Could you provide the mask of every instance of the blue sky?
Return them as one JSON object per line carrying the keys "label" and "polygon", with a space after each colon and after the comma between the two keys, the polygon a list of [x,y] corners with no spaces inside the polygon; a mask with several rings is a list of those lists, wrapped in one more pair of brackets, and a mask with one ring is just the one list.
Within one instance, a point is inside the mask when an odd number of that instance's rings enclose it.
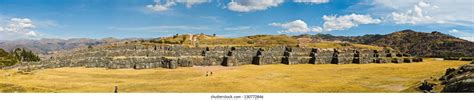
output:
{"label": "blue sky", "polygon": [[474,40],[474,1],[470,0],[354,0],[154,0],[36,0],[0,0],[0,40],[21,39],[58,38],[104,38],[108,37],[123,38],[149,38],[188,33],[199,33],[216,34],[221,36],[232,37],[260,34],[287,34],[291,35],[325,33],[336,35],[354,36],[368,34],[385,34],[400,30],[409,29],[427,32],[438,31],[462,38]]}

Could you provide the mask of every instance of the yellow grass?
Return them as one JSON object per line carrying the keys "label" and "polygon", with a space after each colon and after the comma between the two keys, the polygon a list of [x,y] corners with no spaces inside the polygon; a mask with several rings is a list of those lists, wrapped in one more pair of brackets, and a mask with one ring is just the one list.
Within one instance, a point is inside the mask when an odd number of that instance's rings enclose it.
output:
{"label": "yellow grass", "polygon": [[370,45],[358,44],[352,44],[354,47],[366,49],[377,50],[382,50],[385,48],[382,47]]}
{"label": "yellow grass", "polygon": [[306,45],[310,47],[323,48],[354,48],[365,49],[378,50],[382,50],[383,48],[383,47],[368,45],[359,44],[347,43],[349,46],[344,46],[343,43],[333,42],[317,42],[319,43],[314,43],[308,44]]}
{"label": "yellow grass", "polygon": [[[36,71],[31,74],[21,74],[16,72],[16,70],[0,70],[0,92],[102,92],[112,92],[116,84],[119,88],[119,92],[400,92],[416,84],[420,81],[432,77],[438,77],[442,75],[446,68],[454,68],[471,62],[455,61],[441,61],[427,60],[421,63],[399,64],[349,64],[335,65],[331,64],[313,65],[308,64],[296,65],[248,65],[236,67],[198,67],[171,69],[149,69],[141,70],[125,69],[111,70],[96,68],[67,68],[49,69]],[[214,75],[207,77],[205,76],[206,71],[212,71]]]}

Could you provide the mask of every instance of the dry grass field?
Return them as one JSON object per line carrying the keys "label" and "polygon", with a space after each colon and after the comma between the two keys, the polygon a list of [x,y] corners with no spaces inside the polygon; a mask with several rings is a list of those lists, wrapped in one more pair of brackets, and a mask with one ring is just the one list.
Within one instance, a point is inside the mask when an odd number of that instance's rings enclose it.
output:
{"label": "dry grass field", "polygon": [[[296,65],[248,65],[236,67],[222,67],[218,66],[210,67],[198,67],[171,69],[146,69],[142,70],[122,69],[80,68],[82,67],[39,70],[29,74],[25,74],[19,73],[15,70],[0,70],[0,92],[102,92],[109,93],[114,91],[114,86],[118,86],[120,92],[180,92],[244,92],[304,92],[400,92],[414,86],[422,80],[432,77],[438,77],[444,74],[445,68],[454,68],[470,62],[456,61],[436,61],[428,59],[421,63],[393,64],[346,64],[336,65],[332,64],[312,65],[308,64]],[[214,74],[206,77],[206,71],[212,71]]]}

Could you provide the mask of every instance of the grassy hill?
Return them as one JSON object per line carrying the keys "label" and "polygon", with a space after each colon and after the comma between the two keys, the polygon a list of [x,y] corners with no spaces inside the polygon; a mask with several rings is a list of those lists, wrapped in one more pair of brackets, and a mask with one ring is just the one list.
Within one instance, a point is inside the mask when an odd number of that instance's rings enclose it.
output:
{"label": "grassy hill", "polygon": [[70,39],[66,39],[68,40],[60,39],[46,39],[32,40],[28,40],[22,39],[18,40],[0,41],[0,48],[2,48],[6,50],[12,50],[18,48],[24,48],[33,51],[34,53],[41,54],[48,54],[48,52],[58,51],[63,50],[70,50],[81,47],[86,47],[91,45],[93,46],[107,44],[123,41],[125,41],[125,39],[106,38],[102,39],[98,39],[80,38],[74,38]]}
{"label": "grassy hill", "polygon": [[316,41],[343,41],[347,42],[354,43],[384,47],[389,47],[399,51],[413,55],[428,57],[474,57],[474,42],[467,41],[462,39],[435,31],[430,33],[421,32],[417,32],[412,30],[404,30],[402,31],[394,32],[390,34],[383,35],[375,34],[371,34],[360,36],[335,36],[328,34],[305,35],[295,36],[296,37],[308,37]]}
{"label": "grassy hill", "polygon": [[214,36],[203,34],[186,34],[182,35],[175,35],[171,37],[167,37],[148,40],[148,42],[162,44],[175,44],[193,46],[211,47],[214,46],[254,46],[258,47],[281,46],[291,46],[295,47],[296,46],[305,47],[328,48],[350,48],[369,49],[373,49],[380,50],[384,47],[375,46],[360,44],[344,42],[337,42],[329,41],[319,42],[313,41],[309,38],[305,37],[296,37],[288,36],[283,34],[279,35],[259,35],[249,36],[234,38],[227,38]]}
{"label": "grassy hill", "polygon": [[470,57],[474,56],[474,42],[469,41],[460,39],[453,36],[447,35],[436,31],[429,33],[420,32],[416,32],[411,30],[405,30],[403,31],[395,32],[387,35],[369,44],[381,46],[388,46],[401,51],[414,55],[422,55],[428,57],[457,57],[470,56]]}

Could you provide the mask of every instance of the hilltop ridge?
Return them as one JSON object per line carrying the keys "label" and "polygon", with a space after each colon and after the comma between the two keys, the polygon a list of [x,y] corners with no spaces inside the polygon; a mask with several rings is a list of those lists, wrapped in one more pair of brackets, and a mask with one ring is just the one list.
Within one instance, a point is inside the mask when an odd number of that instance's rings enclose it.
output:
{"label": "hilltop ridge", "polygon": [[335,36],[328,34],[304,35],[294,36],[297,37],[309,37],[316,41],[344,41],[352,43],[357,43],[361,44],[378,46],[385,47],[389,47],[402,52],[420,56],[429,57],[453,57],[474,56],[474,42],[469,41],[465,40],[446,34],[440,32],[434,31],[430,33],[424,32],[418,32],[411,30],[403,30],[384,35],[376,34],[371,34],[360,36]]}

